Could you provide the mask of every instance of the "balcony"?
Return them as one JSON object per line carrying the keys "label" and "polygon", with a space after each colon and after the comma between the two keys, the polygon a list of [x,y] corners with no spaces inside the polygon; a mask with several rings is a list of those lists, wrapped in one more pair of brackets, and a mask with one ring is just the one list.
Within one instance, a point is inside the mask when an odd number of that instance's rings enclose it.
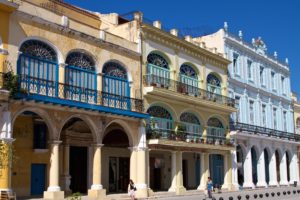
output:
{"label": "balcony", "polygon": [[193,133],[182,131],[177,131],[168,129],[150,128],[148,127],[146,131],[148,140],[154,139],[163,140],[175,141],[189,143],[213,145],[222,145],[233,146],[234,142],[233,140],[229,140],[224,137],[220,136],[216,134],[211,134],[208,132],[207,136],[202,136],[202,133]]}
{"label": "balcony", "polygon": [[300,142],[300,135],[277,130],[253,125],[237,122],[230,124],[230,129],[232,130],[249,132],[247,133],[255,135],[260,135],[268,137],[283,139],[293,141]]}
{"label": "balcony", "polygon": [[146,118],[149,116],[144,113],[144,107],[143,100],[108,93],[96,90],[89,89],[65,84],[52,81],[24,75],[18,75],[16,85],[17,83],[17,90],[13,97],[17,99],[21,99],[38,101],[48,103],[57,104],[70,107],[82,108],[84,109],[127,116],[138,118]]}
{"label": "balcony", "polygon": [[217,104],[227,106],[233,108],[235,108],[235,100],[233,99],[216,93],[201,89],[197,87],[167,78],[150,74],[146,74],[148,75],[144,75],[144,85],[147,87],[151,87],[159,88],[178,93],[184,95],[194,97],[198,100],[202,100],[216,103]]}

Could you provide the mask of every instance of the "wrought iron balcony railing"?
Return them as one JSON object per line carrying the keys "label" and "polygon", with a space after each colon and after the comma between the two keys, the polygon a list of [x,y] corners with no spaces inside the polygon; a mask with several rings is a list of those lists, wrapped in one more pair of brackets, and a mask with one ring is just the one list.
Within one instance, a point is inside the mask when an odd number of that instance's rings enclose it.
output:
{"label": "wrought iron balcony railing", "polygon": [[148,75],[144,75],[144,84],[147,86],[152,86],[162,88],[176,92],[187,95],[193,96],[199,99],[215,102],[219,104],[226,105],[226,106],[235,107],[235,100],[231,98],[205,90],[186,84],[181,82],[158,76],[151,74],[146,74]]}
{"label": "wrought iron balcony railing", "polygon": [[252,134],[268,136],[269,137],[279,138],[282,139],[291,140],[295,141],[300,142],[300,135],[292,133],[286,132],[268,128],[248,124],[237,122],[230,124],[230,129],[232,130],[236,130],[248,132]]}
{"label": "wrought iron balcony railing", "polygon": [[[137,112],[141,113],[144,112],[144,107],[143,100],[118,95],[96,90],[64,84],[49,80],[42,79],[34,77],[30,77],[25,75],[18,75],[18,92],[16,97],[37,99],[43,101],[48,101],[54,103],[63,103],[70,106],[81,107],[84,105],[89,105],[87,107],[97,111],[100,108],[96,106],[101,106],[110,108],[114,108],[122,110]],[[109,112],[111,110],[105,109]]]}
{"label": "wrought iron balcony railing", "polygon": [[147,128],[147,139],[160,139],[178,141],[182,141],[198,143],[209,144],[213,144],[222,145],[224,144],[229,145],[233,145],[233,141],[231,140],[226,139],[225,137],[221,137],[216,135],[212,135],[202,136],[202,134],[198,133],[190,133],[183,131],[178,131],[166,129],[152,128]]}

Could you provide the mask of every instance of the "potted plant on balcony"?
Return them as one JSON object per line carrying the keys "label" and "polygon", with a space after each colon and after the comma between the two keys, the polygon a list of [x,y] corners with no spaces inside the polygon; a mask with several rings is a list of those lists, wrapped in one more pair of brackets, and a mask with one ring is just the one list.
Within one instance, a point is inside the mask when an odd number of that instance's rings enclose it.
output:
{"label": "potted plant on balcony", "polygon": [[177,127],[176,132],[176,137],[175,137],[177,141],[181,141],[185,138],[184,137],[186,130],[186,126],[181,124],[180,123]]}

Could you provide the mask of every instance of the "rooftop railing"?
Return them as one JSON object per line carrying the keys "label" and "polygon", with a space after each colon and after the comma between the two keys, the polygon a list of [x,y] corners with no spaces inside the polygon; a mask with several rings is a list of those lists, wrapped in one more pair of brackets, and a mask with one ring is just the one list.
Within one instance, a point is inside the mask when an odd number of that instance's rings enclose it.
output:
{"label": "rooftop railing", "polygon": [[251,134],[258,135],[262,135],[264,136],[277,138],[289,140],[293,141],[300,142],[300,135],[292,133],[281,131],[277,130],[254,125],[237,122],[230,124],[230,129],[233,130],[243,131],[247,132]]}
{"label": "rooftop railing", "polygon": [[165,89],[179,93],[192,96],[198,99],[210,101],[215,102],[219,104],[228,106],[233,107],[235,107],[235,100],[231,98],[202,89],[186,84],[181,82],[158,76],[151,74],[146,74],[148,75],[144,75],[144,84],[147,86],[151,86]]}

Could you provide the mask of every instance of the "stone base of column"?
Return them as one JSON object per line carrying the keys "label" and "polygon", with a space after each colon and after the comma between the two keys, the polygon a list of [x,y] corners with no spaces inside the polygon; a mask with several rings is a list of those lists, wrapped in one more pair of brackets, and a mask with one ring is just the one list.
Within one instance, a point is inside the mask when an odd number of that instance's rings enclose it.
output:
{"label": "stone base of column", "polygon": [[177,195],[183,195],[187,192],[186,191],[185,187],[181,186],[180,187],[176,187],[176,192],[175,190],[176,194]]}
{"label": "stone base of column", "polygon": [[[223,184],[221,188],[223,190],[232,191],[233,189],[233,184]],[[217,191],[217,188],[216,189]]]}
{"label": "stone base of column", "polygon": [[255,185],[251,182],[244,182],[243,187],[244,188],[249,188],[254,189],[255,187]]}
{"label": "stone base of column", "polygon": [[289,184],[289,182],[287,181],[280,181],[279,185],[280,183],[280,186],[288,186]]}
{"label": "stone base of column", "polygon": [[278,182],[274,181],[275,182],[270,181],[269,183],[269,187],[278,187],[279,186]]}
{"label": "stone base of column", "polygon": [[256,187],[265,188],[267,188],[267,183],[265,182],[257,182]]}
{"label": "stone base of column", "polygon": [[201,191],[206,190],[206,185],[204,185],[200,184],[197,189],[198,190],[203,190]]}
{"label": "stone base of column", "polygon": [[152,189],[150,188],[148,188],[148,196],[151,197],[149,196],[154,196],[154,193]]}
{"label": "stone base of column", "polygon": [[67,196],[71,194],[73,192],[70,190],[71,176],[69,175],[64,175],[60,177],[60,182],[61,190],[63,190]]}
{"label": "stone base of column", "polygon": [[89,189],[88,192],[88,197],[91,199],[100,200],[105,199],[106,195],[106,190],[104,189]]}
{"label": "stone base of column", "polygon": [[136,198],[147,198],[148,196],[148,188],[143,188],[141,189],[140,187],[139,190],[138,188],[136,192],[135,195],[136,193]]}
{"label": "stone base of column", "polygon": [[51,199],[60,200],[64,200],[64,191],[44,191],[43,199]]}

